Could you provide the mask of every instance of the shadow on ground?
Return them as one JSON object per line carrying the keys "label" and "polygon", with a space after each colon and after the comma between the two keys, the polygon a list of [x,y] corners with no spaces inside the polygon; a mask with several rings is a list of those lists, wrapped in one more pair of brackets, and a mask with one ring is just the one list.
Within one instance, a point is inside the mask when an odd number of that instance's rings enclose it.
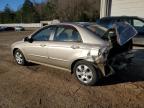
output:
{"label": "shadow on ground", "polygon": [[144,61],[144,49],[140,49],[138,50],[134,50],[135,58],[134,56],[133,63],[129,66],[127,71],[119,72],[118,72],[114,75],[110,76],[99,81],[97,85],[100,86],[111,85],[121,83],[131,82],[135,82],[144,81],[144,65],[143,67]]}

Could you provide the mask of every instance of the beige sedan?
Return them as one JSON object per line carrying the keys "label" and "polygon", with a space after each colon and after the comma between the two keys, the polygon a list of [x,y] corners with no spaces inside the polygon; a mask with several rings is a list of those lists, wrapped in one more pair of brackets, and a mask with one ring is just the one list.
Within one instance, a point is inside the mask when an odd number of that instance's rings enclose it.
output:
{"label": "beige sedan", "polygon": [[[31,35],[25,38],[21,41],[12,44],[12,52],[16,62],[20,65],[24,65],[28,63],[29,62],[50,66],[56,68],[63,69],[75,74],[76,78],[83,84],[88,85],[94,85],[98,80],[101,76],[107,76],[111,74],[113,69],[107,65],[107,57],[110,46],[108,42],[95,35],[93,32],[78,24],[63,23],[52,25],[50,25],[42,28],[35,32]],[[105,28],[100,27],[101,29],[106,30]],[[106,70],[107,67],[107,72]]]}

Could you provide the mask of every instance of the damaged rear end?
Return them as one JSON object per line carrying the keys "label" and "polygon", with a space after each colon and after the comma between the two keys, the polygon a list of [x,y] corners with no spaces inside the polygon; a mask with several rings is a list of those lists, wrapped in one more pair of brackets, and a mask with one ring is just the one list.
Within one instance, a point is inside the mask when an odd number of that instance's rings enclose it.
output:
{"label": "damaged rear end", "polygon": [[110,43],[109,47],[105,48],[99,50],[99,54],[97,60],[96,59],[96,64],[100,70],[102,72],[103,76],[108,76],[118,71],[126,70],[127,68],[131,63],[134,56],[133,52],[132,51],[132,39],[135,35],[136,37],[137,32],[132,26],[127,23],[123,22],[119,22],[121,23],[115,23],[115,24],[112,29],[107,30],[103,36],[101,38],[108,41]]}

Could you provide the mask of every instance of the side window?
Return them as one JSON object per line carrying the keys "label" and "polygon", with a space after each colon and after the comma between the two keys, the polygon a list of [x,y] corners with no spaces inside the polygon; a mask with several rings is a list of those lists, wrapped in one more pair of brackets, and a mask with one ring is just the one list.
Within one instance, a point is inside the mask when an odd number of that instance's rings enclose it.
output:
{"label": "side window", "polygon": [[115,19],[115,22],[125,22],[126,20],[126,22],[128,21],[124,18],[119,17]]}
{"label": "side window", "polygon": [[45,28],[41,30],[33,36],[32,37],[33,41],[48,41],[52,32],[53,32],[53,27],[47,27],[49,28]]}
{"label": "side window", "polygon": [[79,32],[74,28],[69,26],[61,26],[63,27],[59,27],[58,26],[57,31],[55,35],[53,40],[55,41],[66,42],[80,42],[81,40]]}
{"label": "side window", "polygon": [[134,27],[144,27],[144,22],[140,20],[136,19],[134,19],[133,22]]}
{"label": "side window", "polygon": [[126,21],[126,22],[132,25],[132,19],[128,18],[124,20]]}
{"label": "side window", "polygon": [[120,22],[126,22],[130,24],[132,24],[131,21],[131,19],[127,18],[120,18],[115,21]]}
{"label": "side window", "polygon": [[105,20],[101,20],[100,23],[102,26],[110,28],[112,24],[111,25],[111,20],[107,19],[103,19]]}

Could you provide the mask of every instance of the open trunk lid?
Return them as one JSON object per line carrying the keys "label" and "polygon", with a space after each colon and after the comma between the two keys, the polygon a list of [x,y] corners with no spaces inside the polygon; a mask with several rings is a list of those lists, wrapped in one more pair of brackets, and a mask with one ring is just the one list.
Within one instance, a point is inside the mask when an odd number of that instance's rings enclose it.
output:
{"label": "open trunk lid", "polygon": [[119,23],[115,23],[113,26],[114,30],[115,29],[117,37],[117,41],[120,46],[124,45],[125,44],[131,39],[135,36],[137,35],[137,31],[133,26],[126,22],[117,22]]}

